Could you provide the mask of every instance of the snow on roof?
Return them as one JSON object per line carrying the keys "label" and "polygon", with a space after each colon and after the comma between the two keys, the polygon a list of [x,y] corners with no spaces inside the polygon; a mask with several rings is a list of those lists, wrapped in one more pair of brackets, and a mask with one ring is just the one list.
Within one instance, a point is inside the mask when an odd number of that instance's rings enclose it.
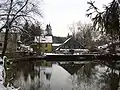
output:
{"label": "snow on roof", "polygon": [[52,36],[35,36],[34,42],[39,43],[53,43]]}
{"label": "snow on roof", "polygon": [[59,43],[60,44],[56,43],[53,43],[52,46],[57,46],[55,47],[62,45]]}
{"label": "snow on roof", "polygon": [[56,51],[58,50],[66,43],[71,39],[73,38],[71,37],[69,38],[57,48]]}

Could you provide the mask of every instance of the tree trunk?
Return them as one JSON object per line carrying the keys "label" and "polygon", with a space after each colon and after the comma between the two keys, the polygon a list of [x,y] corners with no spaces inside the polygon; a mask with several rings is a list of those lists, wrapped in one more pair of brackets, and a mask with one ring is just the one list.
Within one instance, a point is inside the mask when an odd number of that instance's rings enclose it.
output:
{"label": "tree trunk", "polygon": [[120,71],[119,74],[113,73],[111,75],[110,80],[111,78],[110,85],[110,90],[118,90],[119,88],[120,75]]}
{"label": "tree trunk", "polygon": [[120,76],[120,72],[119,70],[118,78],[117,89],[116,90],[120,89],[119,88]]}
{"label": "tree trunk", "polygon": [[4,44],[2,52],[2,59],[5,54],[7,47],[8,36],[9,28],[7,26],[4,39]]}

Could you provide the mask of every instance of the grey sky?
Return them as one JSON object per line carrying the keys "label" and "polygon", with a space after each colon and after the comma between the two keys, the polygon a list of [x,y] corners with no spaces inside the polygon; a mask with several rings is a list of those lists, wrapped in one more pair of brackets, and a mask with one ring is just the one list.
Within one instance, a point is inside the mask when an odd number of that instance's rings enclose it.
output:
{"label": "grey sky", "polygon": [[[86,12],[87,8],[88,10],[89,4],[88,6],[87,1],[90,1],[88,0],[44,0],[44,1],[43,9],[44,17],[43,23],[45,24],[50,23],[52,27],[53,33],[53,35],[60,36],[65,36],[69,33],[67,32],[70,32],[68,28],[68,25],[72,24],[73,22],[82,21],[83,23],[85,22],[89,23],[87,22],[90,22],[90,19],[85,16]],[[96,6],[97,6],[101,9],[103,6],[103,4],[108,5],[108,3],[112,1],[113,0],[95,0],[96,4]]]}

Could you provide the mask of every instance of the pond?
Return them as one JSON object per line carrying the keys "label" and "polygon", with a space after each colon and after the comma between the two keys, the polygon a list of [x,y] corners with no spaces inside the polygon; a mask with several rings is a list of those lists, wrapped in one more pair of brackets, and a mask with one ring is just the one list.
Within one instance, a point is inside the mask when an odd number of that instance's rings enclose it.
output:
{"label": "pond", "polygon": [[5,63],[5,65],[0,65],[0,90],[119,90],[119,78],[120,80],[119,72],[118,70],[108,67],[104,65],[99,62],[75,62],[71,61],[67,62],[48,62],[44,60],[39,61],[41,60],[36,61],[32,60],[33,61],[29,61],[15,62]]}

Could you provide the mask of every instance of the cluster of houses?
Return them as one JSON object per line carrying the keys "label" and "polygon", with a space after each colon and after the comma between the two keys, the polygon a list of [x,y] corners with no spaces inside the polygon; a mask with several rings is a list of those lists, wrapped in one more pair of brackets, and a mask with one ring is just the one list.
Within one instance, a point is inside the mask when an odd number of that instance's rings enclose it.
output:
{"label": "cluster of houses", "polygon": [[[71,53],[69,54],[78,53],[87,53],[90,51],[84,47],[80,42],[81,41],[76,40],[75,38],[71,36],[66,37],[62,38],[64,37],[59,37],[59,38],[55,36],[52,35],[52,29],[50,24],[47,24],[46,27],[46,29],[42,31],[42,34],[38,36],[39,35],[34,36],[34,39],[30,45],[28,45],[24,44],[21,40],[21,35],[20,33],[16,31],[17,32],[13,31],[15,32],[9,32],[7,45],[7,49],[6,53],[17,52],[31,52],[40,53],[41,55],[41,51],[43,53],[61,53],[66,54]],[[0,34],[0,53],[2,53],[3,48],[4,44],[4,40],[5,34],[6,33],[2,32]],[[106,45],[100,46],[99,45],[98,50],[102,51],[102,49],[109,47],[107,44]],[[116,42],[118,43],[115,43],[115,45],[118,45],[120,42]],[[120,52],[120,50],[118,47],[117,50],[118,51]],[[57,39],[57,43],[56,41]]]}
{"label": "cluster of houses", "polygon": [[[31,51],[40,52],[52,52],[52,47],[53,41],[52,36],[53,38],[52,31],[50,24],[46,26],[46,31],[45,29],[44,33],[39,36],[35,36],[34,39],[34,40],[31,45],[27,46],[29,45],[26,46],[26,45],[22,43],[21,38],[21,34],[18,32],[10,32],[8,36],[7,49],[6,53],[7,51],[7,53],[14,52],[20,52],[18,51],[23,52],[27,52]],[[0,53],[2,53],[3,48],[4,44],[4,40],[5,34],[6,33],[2,32],[0,34]]]}
{"label": "cluster of houses", "polygon": [[[71,51],[69,50],[73,49],[77,52],[79,52],[81,49],[83,52],[84,48],[77,40],[76,40],[72,37],[66,37],[66,41],[65,39],[64,42],[60,43],[55,43],[53,38],[54,38],[56,37],[52,35],[52,30],[50,24],[49,24],[45,26],[47,27],[46,28],[43,33],[39,36],[35,36],[33,41],[29,46],[22,43],[21,38],[21,34],[18,32],[13,32],[9,33],[7,48],[7,51],[5,51],[9,53],[14,52],[33,52],[40,53],[38,52],[42,53],[40,52],[46,53],[50,53],[58,51],[60,52]],[[3,49],[4,41],[5,34],[6,33],[2,32],[0,34],[0,53],[1,53]],[[73,53],[73,51],[70,52]]]}

